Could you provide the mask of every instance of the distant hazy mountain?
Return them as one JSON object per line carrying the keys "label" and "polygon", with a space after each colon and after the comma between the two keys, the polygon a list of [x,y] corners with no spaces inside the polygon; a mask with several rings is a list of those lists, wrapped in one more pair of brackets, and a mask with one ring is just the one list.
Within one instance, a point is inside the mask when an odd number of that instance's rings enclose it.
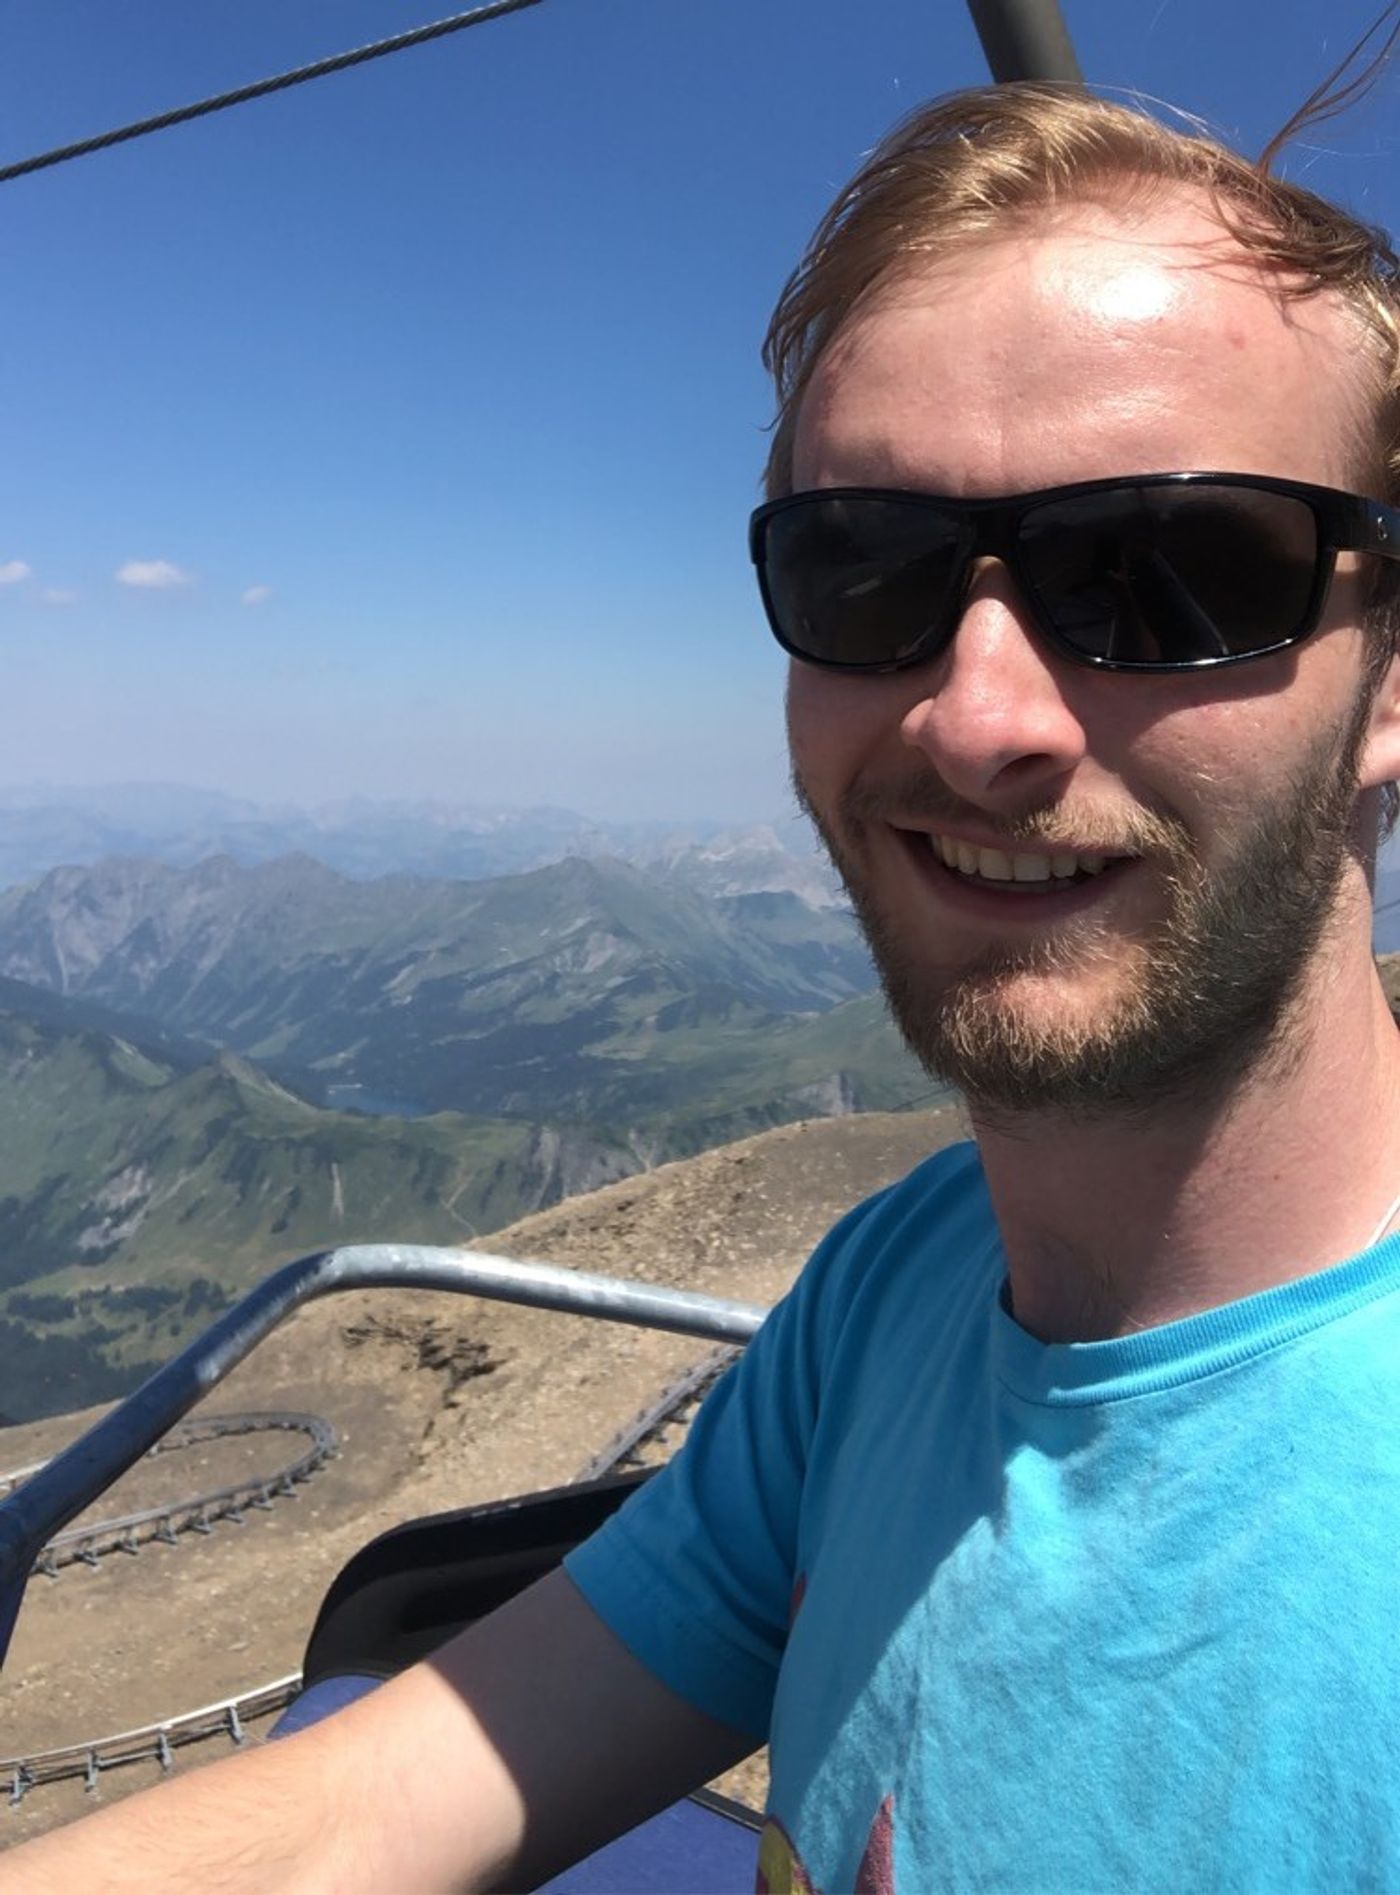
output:
{"label": "distant hazy mountain", "polygon": [[[648,872],[614,861],[573,858],[527,874],[471,883],[402,877],[356,882],[305,856],[247,868],[221,857],[182,871],[151,861],[120,860],[52,871],[33,886],[0,893],[0,974],[157,1021],[164,1031],[236,1049],[324,1099],[398,1102],[413,1109],[614,1123],[652,1138],[656,1117],[701,1103],[683,1064],[747,1063],[756,1035],[871,991],[874,973],[851,916],[780,892],[707,897],[682,885],[673,859]],[[774,1068],[772,1098],[784,1092],[782,1067]]]}
{"label": "distant hazy mountain", "polygon": [[683,885],[714,894],[790,890],[819,905],[835,902],[835,881],[800,823],[738,829],[654,821],[601,823],[560,808],[515,809],[353,799],[312,809],[272,806],[180,785],[120,784],[89,790],[42,785],[0,789],[0,887],[33,880],[59,865],[88,865],[112,856],[141,856],[184,868],[219,854],[248,866],[302,851],[342,873],[360,879],[399,873],[465,879],[487,878],[544,866],[572,855],[607,856],[665,868]]}
{"label": "distant hazy mountain", "polygon": [[785,844],[771,826],[758,826],[743,830],[726,830],[701,842],[687,837],[671,837],[656,845],[637,845],[620,853],[633,863],[653,870],[676,884],[712,896],[783,893],[797,895],[808,907],[844,907],[833,872],[824,857],[808,852],[797,852]]}

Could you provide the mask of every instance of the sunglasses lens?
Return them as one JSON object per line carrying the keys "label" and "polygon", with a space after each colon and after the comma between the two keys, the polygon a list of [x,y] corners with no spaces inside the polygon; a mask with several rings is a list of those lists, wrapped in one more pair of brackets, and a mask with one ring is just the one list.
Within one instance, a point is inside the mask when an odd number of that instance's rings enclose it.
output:
{"label": "sunglasses lens", "polygon": [[1149,668],[1236,659],[1284,646],[1305,629],[1311,616],[1319,566],[1319,537],[1316,519],[1307,502],[1285,494],[1204,483],[1112,488],[1037,506],[1023,517],[1018,543],[1020,573],[1061,642],[1088,660]]}
{"label": "sunglasses lens", "polygon": [[954,602],[971,535],[954,517],[941,518],[924,502],[869,496],[812,496],[767,517],[761,539],[760,564],[769,612],[781,643],[802,659],[843,667],[892,667],[932,653],[954,623]]}

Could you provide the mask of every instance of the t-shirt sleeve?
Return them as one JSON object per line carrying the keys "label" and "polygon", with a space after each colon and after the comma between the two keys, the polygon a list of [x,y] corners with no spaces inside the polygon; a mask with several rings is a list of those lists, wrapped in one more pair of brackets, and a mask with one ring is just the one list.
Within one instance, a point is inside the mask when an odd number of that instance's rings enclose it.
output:
{"label": "t-shirt sleeve", "polygon": [[719,1720],[764,1738],[788,1630],[808,1451],[818,1414],[824,1357],[839,1319],[840,1292],[834,1280],[856,1227],[878,1199],[853,1211],[821,1244],[796,1284],[704,1404],[677,1456],[594,1536],[567,1557],[564,1567],[598,1615],[648,1669],[687,1701]]}

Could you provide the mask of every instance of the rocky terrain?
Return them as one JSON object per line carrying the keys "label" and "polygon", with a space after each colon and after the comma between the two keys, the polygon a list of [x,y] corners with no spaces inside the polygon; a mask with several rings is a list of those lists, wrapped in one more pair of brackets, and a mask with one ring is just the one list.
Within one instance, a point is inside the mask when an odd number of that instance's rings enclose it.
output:
{"label": "rocky terrain", "polygon": [[[116,1732],[196,1708],[296,1670],[317,1604],[336,1571],[361,1544],[399,1520],[568,1480],[706,1344],[440,1295],[355,1294],[305,1309],[222,1385],[199,1413],[292,1408],[322,1415],[339,1430],[342,1453],[293,1497],[212,1531],[33,1579],[4,1679],[4,1754],[11,1757]],[[812,1245],[842,1210],[964,1131],[955,1109],[857,1116],[790,1126],[636,1177],[523,1220],[489,1239],[493,1250],[769,1304],[782,1293]],[[261,1434],[176,1452],[142,1464],[94,1512],[105,1517],[233,1480],[250,1464],[270,1475],[289,1458],[288,1436]],[[155,1765],[137,1765],[104,1776],[92,1796],[77,1781],[38,1788],[0,1815],[1,1835],[15,1841],[154,1780]],[[57,1418],[2,1433],[5,1468],[23,1466],[70,1440],[91,1416]],[[224,1747],[218,1739],[176,1754],[178,1764],[204,1761]],[[754,1767],[735,1787],[756,1789]]]}

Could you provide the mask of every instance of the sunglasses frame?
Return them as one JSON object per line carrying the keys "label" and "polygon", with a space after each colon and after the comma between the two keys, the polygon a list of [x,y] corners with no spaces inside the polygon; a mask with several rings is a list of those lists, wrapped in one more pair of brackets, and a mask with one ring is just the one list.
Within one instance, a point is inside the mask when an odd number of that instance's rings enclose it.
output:
{"label": "sunglasses frame", "polygon": [[[886,674],[916,667],[939,655],[953,639],[964,609],[966,576],[977,558],[996,557],[1011,572],[1035,627],[1058,655],[1095,670],[1176,673],[1213,670],[1251,662],[1300,645],[1318,629],[1339,551],[1357,551],[1400,560],[1400,511],[1372,498],[1323,486],[1261,475],[1203,471],[1142,474],[1089,480],[1007,497],[953,498],[899,489],[839,487],[806,490],[758,506],[749,521],[749,548],[770,628],[779,645],[800,663],[852,675]],[[1038,507],[1088,495],[1146,487],[1175,489],[1215,486],[1279,494],[1307,505],[1319,532],[1312,591],[1299,628],[1275,643],[1252,651],[1169,661],[1120,660],[1080,651],[1063,638],[1020,560],[1019,533],[1024,516]],[[867,499],[897,503],[929,512],[971,534],[947,608],[916,647],[896,659],[863,663],[811,656],[791,644],[780,627],[769,587],[766,549],[768,524],[783,513],[821,501]]]}

